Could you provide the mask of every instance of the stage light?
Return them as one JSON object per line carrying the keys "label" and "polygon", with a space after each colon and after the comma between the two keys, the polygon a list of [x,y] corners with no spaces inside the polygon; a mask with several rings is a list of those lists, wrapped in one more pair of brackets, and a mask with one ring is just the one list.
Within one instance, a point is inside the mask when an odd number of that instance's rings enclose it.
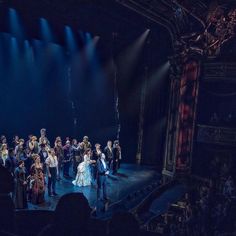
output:
{"label": "stage light", "polygon": [[90,62],[94,59],[93,56],[94,58],[95,47],[95,43],[90,33],[86,32],[85,36],[86,40],[86,44],[85,48],[86,54],[87,57]]}
{"label": "stage light", "polygon": [[19,60],[20,58],[19,46],[16,38],[15,37],[11,37],[10,46],[10,56],[11,62],[10,66],[11,70],[11,74],[12,78],[18,78],[19,74],[20,76],[20,71],[21,67],[20,62],[23,62]]}
{"label": "stage light", "polygon": [[145,30],[135,41],[135,42],[130,45],[125,51],[120,54],[118,58],[118,62],[120,66],[122,73],[124,77],[129,78],[134,70],[134,69],[137,64],[139,57],[140,54],[143,48],[145,41],[146,40],[150,30]]}
{"label": "stage light", "polygon": [[18,60],[19,56],[19,50],[17,41],[15,37],[11,37],[11,56],[13,60],[13,62],[16,62]]}
{"label": "stage light", "polygon": [[17,13],[15,9],[11,8],[9,8],[9,26],[10,32],[13,36],[18,38],[19,40],[23,40],[24,36],[24,31]]}
{"label": "stage light", "polygon": [[40,25],[41,35],[42,39],[46,42],[53,42],[54,38],[53,39],[53,35],[48,22],[45,18],[40,18]]}
{"label": "stage light", "polygon": [[74,52],[78,50],[77,44],[76,41],[75,36],[72,30],[69,26],[65,26],[65,30],[66,42],[67,47],[70,52]]}
{"label": "stage light", "polygon": [[94,87],[94,91],[95,97],[96,95],[98,99],[102,98],[104,96],[105,86],[105,78],[97,53],[96,49],[96,45],[99,39],[99,37],[98,36],[93,38],[91,34],[87,32],[85,34],[85,38],[86,42],[84,50],[86,61],[87,67],[88,65],[89,77],[90,77]]}
{"label": "stage light", "polygon": [[34,60],[36,61],[40,60],[43,53],[43,49],[45,46],[43,47],[44,44],[43,44],[41,40],[34,39],[33,41],[32,39],[32,44],[34,55]]}
{"label": "stage light", "polygon": [[24,43],[24,52],[25,62],[29,69],[31,68],[29,67],[31,67],[34,60],[34,56],[32,48],[29,41],[27,40],[25,40]]}
{"label": "stage light", "polygon": [[[148,80],[149,81],[148,83],[147,90],[147,94],[151,92],[153,90],[158,88],[156,87],[160,87],[166,78],[167,75],[169,71],[170,65],[169,61],[167,61],[167,62],[160,66],[151,76]],[[143,82],[142,86],[144,86],[145,82]]]}

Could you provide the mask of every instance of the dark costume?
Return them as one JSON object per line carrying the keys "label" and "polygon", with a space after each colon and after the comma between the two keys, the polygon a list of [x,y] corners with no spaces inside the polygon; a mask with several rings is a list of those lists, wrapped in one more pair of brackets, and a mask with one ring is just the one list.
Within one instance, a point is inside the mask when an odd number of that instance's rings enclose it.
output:
{"label": "dark costume", "polygon": [[104,149],[104,153],[106,157],[106,161],[108,164],[108,166],[111,170],[112,165],[113,155],[112,146],[110,149],[107,145]]}
{"label": "dark costume", "polygon": [[85,141],[85,140],[80,144],[81,148],[81,152],[82,158],[84,154],[86,150],[87,150],[92,147],[90,142],[89,141]]}
{"label": "dark costume", "polygon": [[60,180],[60,175],[63,161],[64,157],[64,151],[62,146],[56,145],[55,144],[54,151],[55,149],[55,155],[57,156],[58,164],[59,178]]}
{"label": "dark costume", "polygon": [[22,209],[27,208],[27,185],[25,184],[26,178],[26,171],[24,167],[17,167],[15,171],[15,177],[16,181],[14,198],[15,206],[18,209]]}
{"label": "dark costume", "polygon": [[14,177],[15,170],[18,162],[16,158],[14,156],[10,156],[6,159],[5,163],[5,167]]}
{"label": "dark costume", "polygon": [[64,148],[64,152],[63,167],[63,176],[65,177],[69,177],[69,171],[71,163],[72,157],[72,147],[70,146],[65,146]]}
{"label": "dark costume", "polygon": [[31,154],[38,154],[39,152],[39,145],[37,141],[33,142],[34,141],[30,141],[29,144],[29,148],[31,152]]}
{"label": "dark costume", "polygon": [[73,171],[75,175],[77,172],[77,168],[79,164],[81,161],[80,149],[79,145],[72,145],[72,149],[73,163]]}
{"label": "dark costume", "polygon": [[16,146],[15,150],[15,154],[18,161],[21,160],[23,160],[25,157],[25,153],[24,146],[20,144]]}
{"label": "dark costume", "polygon": [[[99,158],[97,161],[97,174],[98,172],[97,181],[97,186],[98,184],[97,193],[97,199],[100,200],[107,200],[107,176],[106,172],[108,171],[108,167],[104,160],[104,164],[103,164],[101,159]],[[104,165],[105,163],[105,167]]]}
{"label": "dark costume", "polygon": [[115,146],[113,149],[113,174],[116,174],[118,169],[119,169],[121,154],[120,146]]}
{"label": "dark costume", "polygon": [[[92,180],[93,184],[95,180],[96,182],[97,176],[97,165],[98,164],[94,163],[90,165]],[[91,158],[91,160],[97,162],[97,161],[99,158],[101,154],[101,152],[97,152],[96,148],[93,152],[93,154]]]}
{"label": "dark costume", "polygon": [[39,153],[40,159],[40,161],[43,165],[43,173],[46,173],[46,163],[45,162],[48,156],[48,152],[46,150],[44,145],[43,149],[42,147]]}
{"label": "dark costume", "polygon": [[32,178],[30,180],[31,190],[31,200],[33,204],[39,204],[44,202],[45,186],[45,180],[42,168],[41,167],[37,167],[37,169],[34,164],[31,169],[32,169],[32,175],[31,173]]}
{"label": "dark costume", "polygon": [[27,175],[30,174],[32,163],[33,165],[33,158],[30,152],[29,153],[25,153],[25,157],[24,161],[27,174]]}

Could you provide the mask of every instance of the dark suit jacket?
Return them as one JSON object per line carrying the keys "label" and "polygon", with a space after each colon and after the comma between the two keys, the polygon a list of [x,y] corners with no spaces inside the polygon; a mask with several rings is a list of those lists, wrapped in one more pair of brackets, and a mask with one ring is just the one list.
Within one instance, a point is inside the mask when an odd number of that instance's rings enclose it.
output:
{"label": "dark suit jacket", "polygon": [[109,160],[113,158],[113,152],[111,147],[111,151],[108,147],[107,145],[104,149],[104,153],[106,157],[107,160]]}
{"label": "dark suit jacket", "polygon": [[105,175],[106,177],[105,172],[109,170],[107,165],[106,163],[106,168],[104,168],[103,164],[100,158],[97,160],[97,168],[98,178],[105,177]]}
{"label": "dark suit jacket", "polygon": [[5,168],[13,175],[14,175],[15,169],[17,166],[18,161],[17,160],[15,157],[8,157],[5,162]]}
{"label": "dark suit jacket", "polygon": [[[39,153],[41,163],[45,163],[46,158],[47,160],[48,155],[47,151],[42,151],[42,149]],[[46,157],[44,157],[43,153],[45,152],[46,153]]]}
{"label": "dark suit jacket", "polygon": [[118,147],[113,147],[113,159],[114,161],[119,160],[120,155],[120,151]]}

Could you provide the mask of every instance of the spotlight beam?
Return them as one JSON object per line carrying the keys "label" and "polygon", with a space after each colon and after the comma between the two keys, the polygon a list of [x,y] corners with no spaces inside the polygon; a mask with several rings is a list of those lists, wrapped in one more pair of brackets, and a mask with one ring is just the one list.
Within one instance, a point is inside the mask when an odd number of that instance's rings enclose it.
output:
{"label": "spotlight beam", "polygon": [[20,19],[15,9],[11,8],[9,8],[9,25],[10,31],[12,35],[20,40],[23,40],[24,38],[24,31],[22,26],[20,22]]}
{"label": "spotlight beam", "polygon": [[125,75],[125,77],[129,78],[129,77],[133,71],[135,66],[136,65],[140,54],[142,50],[146,39],[150,31],[150,29],[148,29],[144,31],[140,37],[135,40],[135,42],[122,53],[118,56],[118,62],[121,68],[121,70]]}
{"label": "spotlight beam", "polygon": [[46,42],[53,42],[54,38],[53,39],[53,35],[48,22],[46,19],[42,18],[40,18],[40,25],[41,35],[42,39]]}

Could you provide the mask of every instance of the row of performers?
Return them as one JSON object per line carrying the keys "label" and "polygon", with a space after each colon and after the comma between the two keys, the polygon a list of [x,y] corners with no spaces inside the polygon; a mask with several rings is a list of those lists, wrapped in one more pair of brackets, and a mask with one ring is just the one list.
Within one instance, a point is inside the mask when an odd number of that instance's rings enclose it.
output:
{"label": "row of performers", "polygon": [[116,174],[121,160],[121,149],[118,141],[114,141],[114,145],[112,147],[112,142],[108,141],[103,153],[102,153],[100,144],[95,144],[95,149],[93,152],[90,147],[91,145],[85,136],[83,142],[87,144],[87,146],[81,159],[82,145],[78,144],[76,140],[74,140],[72,146],[69,140],[66,141],[66,145],[62,146],[60,140],[57,140],[54,148],[48,148],[43,144],[40,149],[39,153],[32,153],[26,157],[18,159],[15,154],[14,149],[9,149],[9,154],[3,165],[14,175],[16,184],[15,185],[15,191],[14,196],[16,208],[25,208],[27,204],[27,199],[31,201],[32,203],[37,204],[44,202],[44,195],[46,187],[46,172],[48,176],[47,182],[48,194],[50,196],[57,195],[55,188],[56,188],[56,181],[61,179],[61,170],[62,168],[64,177],[68,178],[71,163],[73,164],[73,168],[76,178],[73,182],[74,185],[81,186],[87,186],[94,182],[95,182],[97,173],[96,166],[97,159],[101,157],[106,160],[107,167],[112,170],[113,174]]}
{"label": "row of performers", "polygon": [[[73,139],[72,142],[67,138],[65,145],[62,145],[62,141],[60,137],[57,137],[54,143],[54,148],[60,167],[63,167],[63,173],[64,177],[69,177],[69,168],[72,162],[73,164],[73,170],[75,175],[77,171],[77,166],[83,161],[84,153],[88,148],[92,149],[92,146],[87,136],[84,136],[83,141],[78,143],[77,139]],[[32,155],[39,154],[42,163],[44,163],[48,155],[48,151],[50,150],[50,144],[46,136],[44,129],[41,129],[41,136],[38,143],[36,136],[31,135],[28,141],[25,143],[23,139],[15,140],[14,154],[17,160],[23,160],[28,173],[33,162]],[[121,159],[121,149],[118,141],[114,141],[114,145],[112,145],[112,141],[108,141],[106,146],[103,151],[109,164],[109,168],[115,173]],[[8,145],[5,141],[0,143],[0,164],[5,165],[5,163],[9,152]],[[101,145],[97,143],[93,151],[92,155],[92,159],[96,160],[101,153]],[[3,138],[2,141],[7,139]]]}
{"label": "row of performers", "polygon": [[[48,151],[52,146],[49,141],[46,134],[46,129],[42,128],[40,131],[40,135],[39,139],[33,135],[29,135],[27,141],[21,138],[17,135],[14,136],[12,143],[8,143],[5,135],[1,135],[0,140],[0,162],[4,165],[7,158],[8,157],[9,147],[13,147],[15,155],[18,161],[23,160],[29,162],[27,166],[31,167],[30,159],[31,155],[35,154],[39,154],[42,162],[46,157]],[[56,137],[54,144],[54,149],[58,158],[59,163],[67,161],[73,159],[74,163],[78,164],[83,161],[83,157],[84,153],[88,148],[92,149],[92,146],[89,140],[88,136],[84,136],[82,142],[78,142],[77,139],[73,139],[71,143],[69,136],[66,139],[65,145],[63,145],[61,137]],[[109,159],[111,164],[113,158],[114,158],[112,150],[113,149],[111,141],[107,141],[107,146],[104,150],[107,159]],[[101,149],[99,144],[95,144],[95,150],[94,152],[95,156],[100,153]],[[74,167],[74,172],[76,172],[77,164]],[[114,144],[115,146],[117,141],[115,141]]]}

